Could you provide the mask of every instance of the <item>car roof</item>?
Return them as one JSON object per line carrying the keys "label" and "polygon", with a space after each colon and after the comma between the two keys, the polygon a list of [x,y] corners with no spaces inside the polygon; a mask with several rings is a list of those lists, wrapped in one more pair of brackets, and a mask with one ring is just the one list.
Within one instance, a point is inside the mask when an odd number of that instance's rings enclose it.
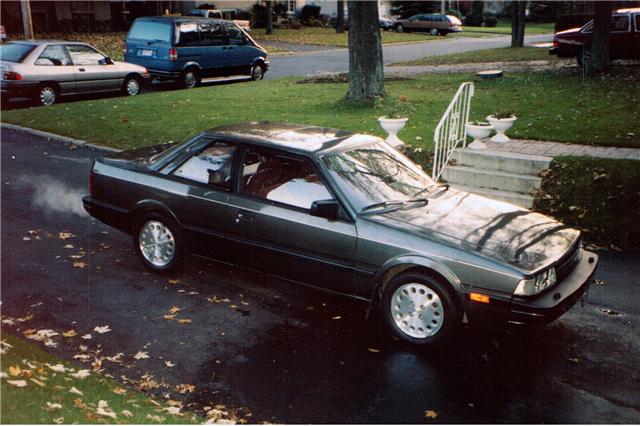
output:
{"label": "car roof", "polygon": [[213,136],[225,136],[249,140],[260,145],[284,148],[291,150],[318,153],[353,145],[355,143],[362,144],[382,141],[374,136],[355,134],[348,131],[330,128],[300,124],[263,121],[219,126],[208,130],[204,133]]}
{"label": "car roof", "polygon": [[8,43],[15,43],[35,45],[54,44],[70,44],[89,45],[88,43],[77,41],[60,40],[54,39],[40,39],[36,40],[32,39],[28,39],[24,40],[15,40]]}
{"label": "car roof", "polygon": [[625,14],[630,13],[628,14],[635,13],[640,13],[640,8],[621,8],[623,9],[618,9],[613,12],[616,13],[620,13]]}
{"label": "car roof", "polygon": [[216,22],[214,21],[223,22],[230,22],[220,19],[209,18],[198,16],[152,16],[150,17],[145,17],[137,18],[136,21],[145,21],[176,22]]}

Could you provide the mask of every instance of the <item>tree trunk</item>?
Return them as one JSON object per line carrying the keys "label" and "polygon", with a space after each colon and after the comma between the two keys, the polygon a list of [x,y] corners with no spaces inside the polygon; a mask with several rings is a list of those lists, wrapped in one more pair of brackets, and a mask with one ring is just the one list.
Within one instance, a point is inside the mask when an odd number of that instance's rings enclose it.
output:
{"label": "tree trunk", "polygon": [[595,11],[593,29],[593,35],[591,45],[591,54],[588,63],[591,71],[598,72],[604,72],[608,71],[610,63],[609,40],[611,25],[611,16],[613,4],[607,1],[597,1],[595,4]]}
{"label": "tree trunk", "polygon": [[267,0],[266,3],[266,34],[268,35],[273,34],[273,24],[272,19],[273,3],[271,0]]}
{"label": "tree trunk", "polygon": [[351,101],[362,101],[371,100],[378,96],[384,96],[385,92],[384,87],[383,58],[379,25],[378,5],[377,1],[348,1],[349,25],[348,39],[349,49],[349,84],[347,99]]}
{"label": "tree trunk", "polygon": [[23,30],[25,39],[33,39],[34,35],[33,28],[30,4],[29,0],[21,0],[21,11],[23,23]]}
{"label": "tree trunk", "polygon": [[524,43],[525,27],[526,11],[527,1],[522,1],[514,0],[512,3],[512,36],[511,47],[523,47]]}
{"label": "tree trunk", "polygon": [[336,29],[336,33],[344,33],[345,29],[344,8],[344,0],[338,0],[337,3],[337,14]]}

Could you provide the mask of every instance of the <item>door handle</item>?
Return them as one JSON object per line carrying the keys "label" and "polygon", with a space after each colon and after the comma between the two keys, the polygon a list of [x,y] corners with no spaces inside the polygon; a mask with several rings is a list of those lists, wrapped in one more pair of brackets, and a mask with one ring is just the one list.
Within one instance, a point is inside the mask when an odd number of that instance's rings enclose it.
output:
{"label": "door handle", "polygon": [[254,216],[245,212],[240,212],[237,214],[236,223],[239,223],[242,219],[242,221],[246,221],[248,222],[253,221],[254,217]]}
{"label": "door handle", "polygon": [[79,71],[84,72],[85,70],[85,68],[79,68]]}

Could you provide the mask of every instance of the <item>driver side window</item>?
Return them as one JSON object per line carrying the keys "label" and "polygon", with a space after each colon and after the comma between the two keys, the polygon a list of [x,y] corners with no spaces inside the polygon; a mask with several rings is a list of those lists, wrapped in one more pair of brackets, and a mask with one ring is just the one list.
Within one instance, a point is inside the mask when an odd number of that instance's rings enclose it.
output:
{"label": "driver side window", "polygon": [[232,176],[231,171],[233,157],[236,147],[227,143],[221,142],[214,142],[208,146],[203,150],[190,158],[174,171],[173,175],[185,178],[196,182],[213,185],[226,189],[230,189]]}
{"label": "driver side window", "polygon": [[106,57],[88,46],[82,45],[68,45],[67,48],[72,60],[75,65],[100,65],[104,64]]}

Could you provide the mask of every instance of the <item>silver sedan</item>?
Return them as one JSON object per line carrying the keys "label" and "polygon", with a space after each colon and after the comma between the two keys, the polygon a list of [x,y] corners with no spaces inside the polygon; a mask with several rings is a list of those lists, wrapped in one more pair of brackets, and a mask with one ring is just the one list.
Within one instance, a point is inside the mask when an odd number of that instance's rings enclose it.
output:
{"label": "silver sedan", "polygon": [[139,94],[144,84],[149,81],[150,76],[146,68],[125,62],[117,62],[88,44],[76,42],[44,40],[28,40],[7,43],[0,46],[0,64],[1,80],[0,84],[2,97],[7,100],[16,97],[31,97],[40,105],[51,105],[57,102],[62,95],[76,94],[92,92],[120,91],[126,95],[133,96]]}

